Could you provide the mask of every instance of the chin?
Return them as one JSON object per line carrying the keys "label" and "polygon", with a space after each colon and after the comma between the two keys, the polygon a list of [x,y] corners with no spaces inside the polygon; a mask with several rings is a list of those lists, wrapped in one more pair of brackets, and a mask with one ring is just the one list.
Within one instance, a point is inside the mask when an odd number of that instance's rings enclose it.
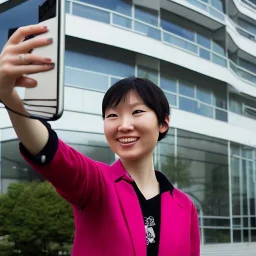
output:
{"label": "chin", "polygon": [[142,158],[143,157],[139,154],[132,153],[131,155],[131,153],[123,154],[122,153],[120,154],[117,153],[117,154],[119,157],[121,159],[125,161],[136,161]]}

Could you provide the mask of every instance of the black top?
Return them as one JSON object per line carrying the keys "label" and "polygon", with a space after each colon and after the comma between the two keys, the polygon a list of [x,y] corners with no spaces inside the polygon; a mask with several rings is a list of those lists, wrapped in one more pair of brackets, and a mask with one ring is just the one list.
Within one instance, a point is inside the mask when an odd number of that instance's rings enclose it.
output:
{"label": "black top", "polygon": [[159,248],[161,220],[161,193],[168,191],[172,192],[173,188],[171,184],[163,174],[159,172],[154,172],[156,173],[156,177],[159,183],[160,187],[160,194],[159,194],[152,198],[147,200],[141,192],[134,181],[133,185],[134,189],[138,197],[144,220],[146,234],[147,252],[147,256],[157,256]]}

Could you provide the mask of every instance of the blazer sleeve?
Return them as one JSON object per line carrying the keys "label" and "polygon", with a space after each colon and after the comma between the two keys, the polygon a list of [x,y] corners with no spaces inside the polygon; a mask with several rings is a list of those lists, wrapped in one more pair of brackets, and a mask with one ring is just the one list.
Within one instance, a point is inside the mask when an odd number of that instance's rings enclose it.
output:
{"label": "blazer sleeve", "polygon": [[190,256],[200,256],[200,234],[199,225],[198,216],[195,205],[193,203],[191,217],[191,222],[190,239]]}
{"label": "blazer sleeve", "polygon": [[49,139],[44,149],[36,156],[30,154],[22,144],[20,144],[20,150],[22,155],[29,165],[39,173],[54,186],[56,190],[60,195],[74,206],[80,208],[84,208],[92,199],[99,198],[101,192],[104,188],[104,180],[102,176],[102,172],[99,167],[98,163],[80,153],[59,139],[54,131],[47,127],[49,131]]}

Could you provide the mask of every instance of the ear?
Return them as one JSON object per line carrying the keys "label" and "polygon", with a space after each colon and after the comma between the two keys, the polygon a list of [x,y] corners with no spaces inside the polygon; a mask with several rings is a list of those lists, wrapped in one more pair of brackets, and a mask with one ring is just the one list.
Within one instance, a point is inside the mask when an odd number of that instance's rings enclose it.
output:
{"label": "ear", "polygon": [[160,125],[160,130],[159,131],[160,133],[164,133],[169,127],[170,121],[170,116],[168,115],[166,115],[164,123]]}

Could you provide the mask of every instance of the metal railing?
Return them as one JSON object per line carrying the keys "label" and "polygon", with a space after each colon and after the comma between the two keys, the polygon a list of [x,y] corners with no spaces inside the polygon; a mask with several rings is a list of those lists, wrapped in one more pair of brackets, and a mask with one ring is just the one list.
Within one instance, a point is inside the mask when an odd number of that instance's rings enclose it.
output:
{"label": "metal railing", "polygon": [[254,11],[256,10],[256,5],[249,0],[241,0],[239,1],[250,7],[255,10]]}
{"label": "metal railing", "polygon": [[[144,35],[154,39],[160,41],[165,44],[174,46],[175,47],[186,51],[199,57],[210,61],[216,64],[227,68],[232,71],[240,78],[245,81],[255,85],[256,83],[256,74],[245,69],[239,66],[227,58],[213,51],[194,42],[172,33],[168,31],[164,30],[160,27],[155,26],[151,25],[139,20],[130,17],[107,9],[73,0],[67,0],[71,6],[67,9],[70,14],[81,16],[85,18],[93,19],[99,21],[109,24],[113,26],[118,27]],[[80,11],[79,8],[83,8]],[[78,10],[75,9],[78,7]],[[192,0],[197,1],[199,0]]]}
{"label": "metal railing", "polygon": [[205,11],[208,12],[209,15],[220,20],[224,22],[225,18],[225,14],[217,9],[211,5],[206,3],[199,0],[183,0],[195,6],[196,7],[200,8],[200,9]]}

